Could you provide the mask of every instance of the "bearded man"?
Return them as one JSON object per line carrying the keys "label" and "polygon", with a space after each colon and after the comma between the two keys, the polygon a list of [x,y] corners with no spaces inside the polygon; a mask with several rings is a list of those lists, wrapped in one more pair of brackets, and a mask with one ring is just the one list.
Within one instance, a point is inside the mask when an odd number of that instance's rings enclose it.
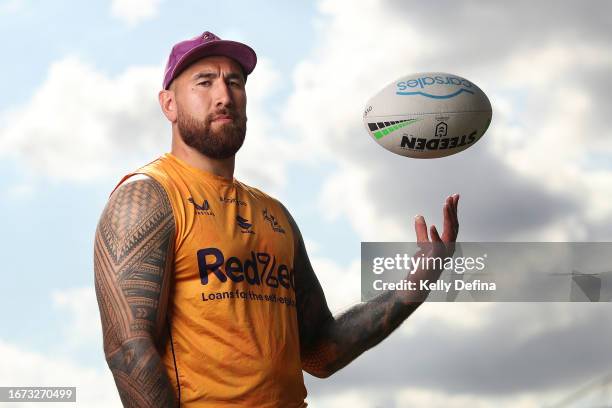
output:
{"label": "bearded man", "polygon": [[[209,32],[175,45],[170,53],[159,98],[160,107],[172,126],[172,151],[124,177],[113,191],[97,226],[94,255],[95,283],[102,322],[105,355],[125,407],[306,407],[306,393],[302,370],[321,378],[328,377],[384,339],[423,302],[406,292],[385,292],[373,301],[357,305],[339,316],[333,316],[308,258],[300,231],[290,214],[278,200],[233,178],[236,153],[243,144],[246,131],[246,79],[256,66],[256,53],[245,44],[223,40]],[[451,255],[458,230],[457,213],[458,195],[447,197],[444,207],[444,231],[441,238],[433,225],[430,229],[432,241],[440,245],[430,247],[429,255]],[[418,242],[429,242],[428,229],[422,216],[415,220]],[[441,271],[420,271],[435,274]]]}

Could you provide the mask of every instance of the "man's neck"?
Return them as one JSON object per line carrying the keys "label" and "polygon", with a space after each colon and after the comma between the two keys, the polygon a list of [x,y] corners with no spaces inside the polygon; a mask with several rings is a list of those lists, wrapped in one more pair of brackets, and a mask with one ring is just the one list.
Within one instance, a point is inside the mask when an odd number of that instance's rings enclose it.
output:
{"label": "man's neck", "polygon": [[186,144],[178,137],[173,137],[171,153],[175,156],[191,166],[210,173],[229,179],[233,179],[234,168],[235,164],[235,156],[225,159],[213,159],[206,156]]}

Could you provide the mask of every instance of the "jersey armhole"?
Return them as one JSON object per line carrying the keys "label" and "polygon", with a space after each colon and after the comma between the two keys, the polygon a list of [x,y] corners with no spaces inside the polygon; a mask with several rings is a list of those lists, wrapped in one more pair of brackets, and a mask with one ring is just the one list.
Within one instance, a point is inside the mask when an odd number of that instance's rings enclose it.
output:
{"label": "jersey armhole", "polygon": [[135,177],[139,180],[150,179],[154,180],[164,191],[170,204],[172,211],[173,220],[175,228],[174,244],[175,252],[178,247],[179,243],[179,239],[180,233],[179,234],[178,212],[175,207],[175,203],[171,198],[170,193],[163,183],[154,176],[150,174],[138,171],[127,174],[123,177],[118,183],[112,191],[109,196],[109,197],[122,185],[129,179]]}

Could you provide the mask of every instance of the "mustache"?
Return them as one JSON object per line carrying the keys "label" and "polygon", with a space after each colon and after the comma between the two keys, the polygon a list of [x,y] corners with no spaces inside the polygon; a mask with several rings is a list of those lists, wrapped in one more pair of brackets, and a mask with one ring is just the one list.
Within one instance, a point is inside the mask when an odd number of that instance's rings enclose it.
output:
{"label": "mustache", "polygon": [[222,108],[217,110],[213,113],[209,114],[207,120],[212,121],[220,117],[224,117],[228,116],[233,119],[242,119],[242,115],[239,114],[236,110],[229,108]]}

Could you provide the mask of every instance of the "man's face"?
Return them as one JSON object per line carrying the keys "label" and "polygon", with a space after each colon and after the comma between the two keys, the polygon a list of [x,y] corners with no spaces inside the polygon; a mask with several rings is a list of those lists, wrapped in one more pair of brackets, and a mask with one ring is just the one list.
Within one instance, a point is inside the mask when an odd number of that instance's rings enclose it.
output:
{"label": "man's face", "polygon": [[246,104],[245,81],[241,68],[234,60],[221,56],[210,56],[202,59],[192,64],[175,79],[170,86],[170,90],[174,90],[177,110],[177,124],[182,140],[188,145],[208,157],[215,159],[224,159],[233,156],[240,148],[244,141],[246,130]]}

